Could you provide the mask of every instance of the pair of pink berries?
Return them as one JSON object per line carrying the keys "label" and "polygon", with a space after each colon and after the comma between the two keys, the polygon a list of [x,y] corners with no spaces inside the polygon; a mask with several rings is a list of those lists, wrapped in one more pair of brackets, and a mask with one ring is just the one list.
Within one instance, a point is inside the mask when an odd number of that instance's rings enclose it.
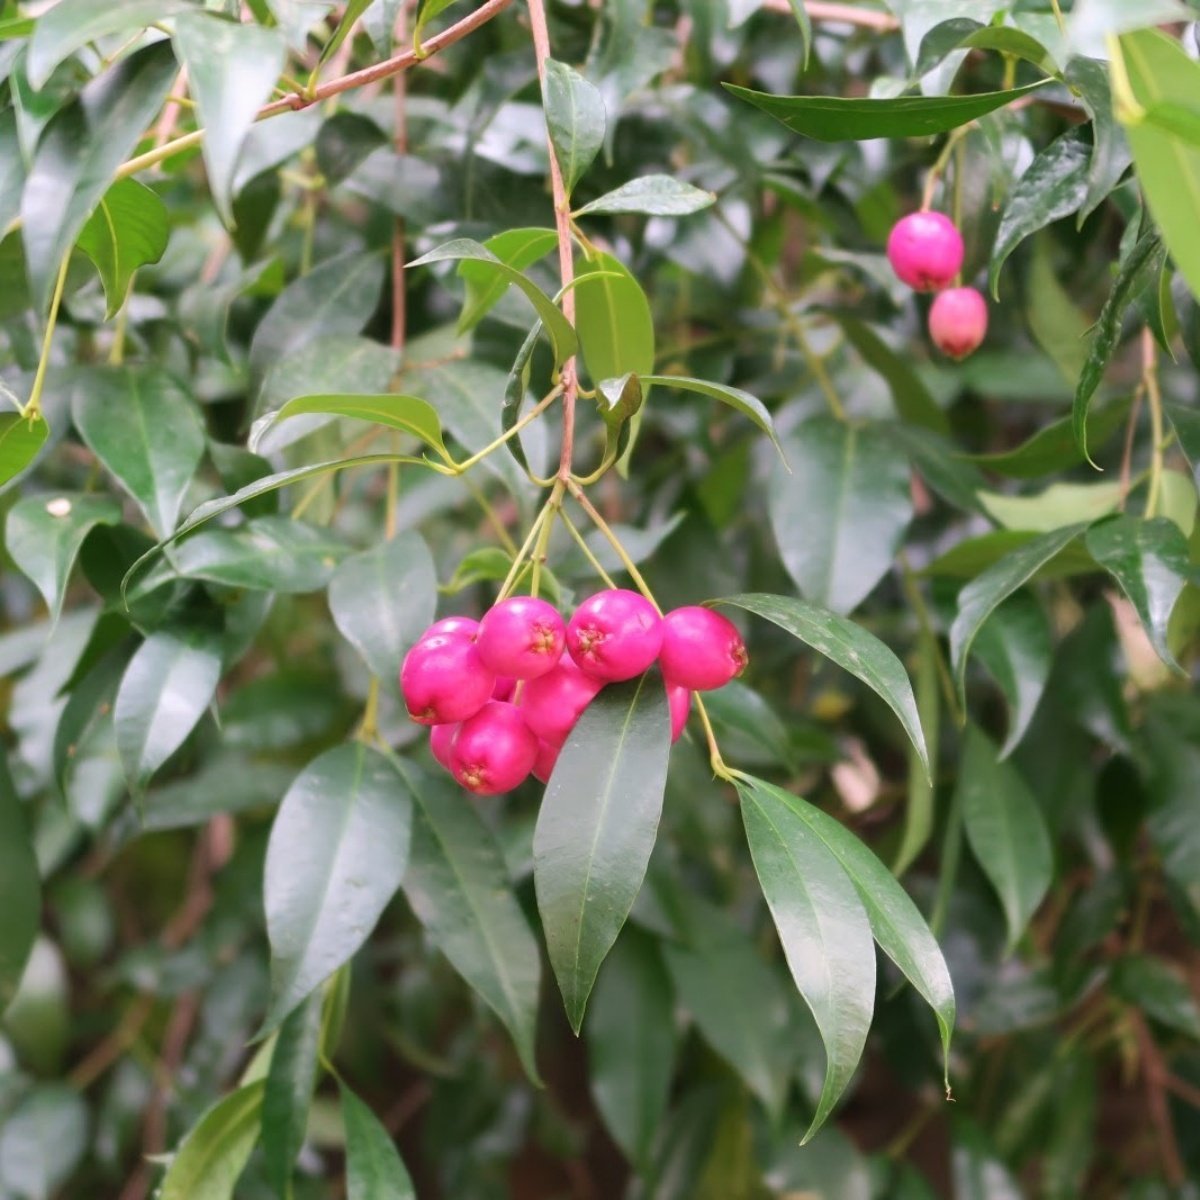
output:
{"label": "pair of pink berries", "polygon": [[561,748],[588,704],[607,683],[633,679],[658,661],[666,682],[674,741],[681,735],[690,709],[691,691],[720,688],[741,672],[747,660],[744,644],[732,622],[708,609],[691,605],[661,616],[646,598],[625,589],[608,589],[582,602],[568,624],[544,599],[514,596],[494,606],[479,622],[463,617],[450,617],[432,625],[405,658],[399,679],[410,718],[432,727],[431,751],[462,786],[478,794],[500,794],[518,786],[530,773],[547,782]]}
{"label": "pair of pink berries", "polygon": [[938,292],[929,312],[929,332],[934,343],[942,352],[955,359],[961,359],[974,352],[984,340],[988,323],[988,310],[983,296],[973,287],[948,287],[962,268],[965,247],[960,232],[948,217],[935,211],[919,211],[905,216],[893,228],[888,238],[887,255],[895,272],[900,280],[920,292]]}

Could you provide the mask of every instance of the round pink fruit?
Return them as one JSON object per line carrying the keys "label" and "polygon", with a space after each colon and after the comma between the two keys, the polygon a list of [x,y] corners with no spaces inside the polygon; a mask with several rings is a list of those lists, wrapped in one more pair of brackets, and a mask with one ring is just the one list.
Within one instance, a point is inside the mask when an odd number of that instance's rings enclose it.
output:
{"label": "round pink fruit", "polygon": [[491,701],[472,717],[464,721],[454,742],[451,758],[451,770],[456,780],[466,789],[479,795],[494,795],[512,790],[527,778],[534,766],[538,752],[538,740],[526,724],[519,710],[507,702]]}
{"label": "round pink fruit", "polygon": [[952,221],[942,213],[930,211],[913,212],[898,221],[890,233],[887,246],[887,255],[896,274],[902,281],[918,291],[938,291],[950,284],[961,269],[964,257],[964,244],[960,233]]}
{"label": "round pink fruit", "polygon": [[976,289],[964,287],[951,289],[940,293],[934,300],[929,313],[929,331],[934,344],[949,357],[960,359],[972,354],[984,340],[988,324],[988,312],[985,299]]}
{"label": "round pink fruit", "polygon": [[543,783],[548,783],[560,752],[561,748],[545,741],[539,741],[537,756],[532,771],[536,779]]}
{"label": "round pink fruit", "polygon": [[519,702],[519,707],[528,726],[538,738],[556,747],[563,744],[584,710],[603,686],[602,682],[584,673],[570,657],[564,657],[549,673],[525,684]]}
{"label": "round pink fruit", "polygon": [[489,701],[496,682],[495,674],[484,665],[473,642],[452,633],[424,638],[407,653],[401,669],[400,684],[410,718],[420,724],[433,725],[459,722],[474,715]]}
{"label": "round pink fruit", "polygon": [[430,749],[436,761],[449,772],[451,769],[451,755],[454,741],[460,727],[458,724],[438,724],[431,729],[430,740]]}
{"label": "round pink fruit", "polygon": [[420,637],[421,642],[433,636],[451,636],[474,640],[477,636],[480,623],[471,618],[463,616],[452,616],[435,621]]}
{"label": "round pink fruit", "polygon": [[523,680],[532,680],[552,670],[562,656],[565,639],[565,627],[562,617],[554,607],[542,599],[528,596],[514,596],[497,604],[486,613],[480,624],[477,644],[484,663],[497,674]]}
{"label": "round pink fruit", "polygon": [[511,700],[515,691],[517,681],[510,677],[499,676],[496,681],[492,698],[497,700],[506,701]]}
{"label": "round pink fruit", "polygon": [[691,690],[710,690],[722,687],[742,672],[748,661],[746,649],[738,630],[726,617],[710,609],[699,606],[686,606],[672,611],[663,618],[663,635],[660,663],[666,681]]}
{"label": "round pink fruit", "polygon": [[691,700],[691,692],[686,688],[675,684],[667,683],[666,689],[670,713],[671,725],[671,737],[672,743],[677,742],[682,735],[689,715]]}
{"label": "round pink fruit", "polygon": [[604,682],[624,681],[641,674],[657,659],[662,642],[662,619],[649,601],[637,593],[624,589],[608,589],[587,599],[577,609],[567,627],[567,647],[571,656],[584,673]]}

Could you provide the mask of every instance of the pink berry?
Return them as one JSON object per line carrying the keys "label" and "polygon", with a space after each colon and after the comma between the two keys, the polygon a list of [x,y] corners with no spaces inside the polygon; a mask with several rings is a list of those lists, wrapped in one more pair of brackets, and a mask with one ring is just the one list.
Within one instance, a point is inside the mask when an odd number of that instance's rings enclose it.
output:
{"label": "pink berry", "polygon": [[964,247],[961,235],[952,221],[940,212],[922,211],[908,214],[894,226],[888,238],[887,255],[897,276],[904,282],[918,291],[939,291],[950,283],[961,269],[964,257]]}
{"label": "pink berry", "polygon": [[945,354],[956,359],[964,358],[976,350],[984,340],[988,324],[988,312],[985,299],[976,289],[963,287],[941,292],[934,300],[929,313],[929,331],[934,344]]}
{"label": "pink berry", "polygon": [[436,761],[449,772],[451,769],[451,755],[454,741],[460,728],[460,724],[439,724],[432,727],[430,738],[430,749]]}
{"label": "pink berry", "polygon": [[502,676],[497,678],[492,698],[497,700],[506,701],[511,700],[516,688],[516,680],[512,678]]}
{"label": "pink berry", "polygon": [[722,687],[742,672],[748,660],[746,649],[738,630],[726,617],[710,609],[699,606],[689,606],[673,610],[663,618],[663,636],[660,664],[666,680],[690,690],[710,690]]}
{"label": "pink berry", "polygon": [[637,593],[624,589],[611,589],[593,595],[578,607],[567,627],[567,646],[571,656],[584,673],[605,682],[623,681],[642,674],[657,658],[662,642],[662,620],[649,601]]}
{"label": "pink berry", "polygon": [[519,707],[528,726],[538,738],[556,747],[563,744],[584,710],[603,686],[602,682],[583,673],[570,657],[564,657],[549,673],[525,684],[519,702]]}
{"label": "pink berry", "polygon": [[532,772],[536,779],[543,783],[548,783],[560,752],[560,748],[545,741],[540,741],[538,745],[538,752]]}
{"label": "pink berry", "polygon": [[459,722],[477,713],[490,699],[495,683],[495,676],[483,663],[473,642],[452,634],[441,634],[423,639],[408,652],[401,667],[400,682],[409,717],[420,724],[433,725]]}
{"label": "pink berry", "polygon": [[480,624],[472,618],[461,616],[451,616],[437,621],[427,629],[420,639],[422,641],[434,636],[453,636],[474,640],[477,636]]}
{"label": "pink berry", "polygon": [[485,664],[498,675],[527,680],[534,679],[552,670],[562,656],[565,638],[565,629],[562,617],[552,605],[536,597],[514,596],[499,603],[487,612],[480,623],[478,642],[479,652]]}
{"label": "pink berry", "polygon": [[682,735],[689,715],[691,700],[691,693],[688,689],[681,686],[668,683],[666,688],[671,720],[671,737],[672,743],[677,742]]}
{"label": "pink berry", "polygon": [[494,795],[512,790],[527,778],[534,766],[538,752],[538,740],[528,727],[518,709],[507,702],[491,701],[472,717],[464,721],[455,740],[451,757],[451,770],[456,780],[466,789],[479,795]]}

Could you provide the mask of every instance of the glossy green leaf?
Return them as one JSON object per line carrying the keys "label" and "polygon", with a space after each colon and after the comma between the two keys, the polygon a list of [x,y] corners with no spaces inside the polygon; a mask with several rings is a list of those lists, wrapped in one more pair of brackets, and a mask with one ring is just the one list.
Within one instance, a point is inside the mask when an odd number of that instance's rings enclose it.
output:
{"label": "glossy green leaf", "polygon": [[357,650],[374,675],[390,690],[395,689],[403,656],[435,618],[437,599],[437,581],[433,558],[425,541],[414,531],[380,543],[341,561],[328,585],[329,610],[338,629]]}
{"label": "glossy green leaf", "polygon": [[576,210],[575,216],[635,213],[656,216],[680,217],[689,215],[714,205],[716,195],[668,175],[654,174],[633,179]]}
{"label": "glossy green leaf", "polygon": [[412,805],[408,789],[388,759],[358,741],[326,751],[301,772],[283,799],[272,826],[264,872],[264,900],[271,951],[271,999],[262,1033],[273,1031],[301,1001],[360,948],[400,884],[408,858]]}
{"label": "glossy green leaf", "polygon": [[0,926],[0,1014],[6,1008],[14,995],[40,927],[41,909],[41,881],[26,810],[14,787],[5,753],[0,753],[0,902],[6,915]]}
{"label": "glossy green leaf", "polygon": [[14,412],[0,412],[0,487],[19,475],[31,464],[48,437],[49,429],[45,419],[39,415],[31,419]]}
{"label": "glossy green leaf", "polygon": [[113,498],[99,495],[68,494],[49,497],[34,495],[18,500],[9,511],[5,523],[5,546],[14,563],[34,584],[45,601],[53,622],[57,620],[62,608],[69,577],[82,544],[88,533],[98,524],[117,524],[121,517],[120,506]]}
{"label": "glossy green leaf", "polygon": [[280,32],[257,25],[228,20],[212,12],[189,12],[176,18],[173,39],[175,50],[188,73],[188,84],[205,129],[203,152],[215,205],[228,224],[232,221],[232,194],[234,174],[243,143],[261,107],[270,97],[286,59],[286,44]]}
{"label": "glossy green leaf", "polygon": [[736,606],[771,621],[852,674],[882,698],[897,716],[920,756],[928,774],[930,766],[910,681],[900,661],[889,648],[860,626],[822,607],[794,598],[762,594],[744,594],[722,598],[711,603]]}
{"label": "glossy green leaf", "polygon": [[1168,647],[1167,630],[1177,600],[1193,574],[1187,540],[1174,522],[1164,517],[1143,519],[1123,514],[1097,524],[1088,530],[1084,539],[1087,550],[1116,580],[1134,607],[1151,643],[1161,659],[1175,670],[1184,673]]}
{"label": "glossy green leaf", "polygon": [[283,1196],[290,1194],[293,1169],[304,1140],[317,1077],[319,1040],[321,1031],[322,996],[312,995],[284,1021],[275,1040],[262,1102],[261,1125],[263,1152],[267,1173],[277,1194]]}
{"label": "glossy green leaf", "polygon": [[1010,192],[998,227],[989,265],[989,287],[994,297],[999,298],[999,275],[1002,267],[1015,248],[1027,237],[1057,220],[1078,210],[1086,200],[1089,186],[1088,173],[1092,148],[1076,131],[1069,131],[1056,139],[1041,151]]}
{"label": "glossy green leaf", "polygon": [[500,850],[491,831],[457,789],[442,776],[430,776],[406,761],[398,765],[416,801],[410,864],[403,881],[406,896],[430,938],[473,989],[484,999],[510,1032],[529,1078],[538,1083],[535,1043],[541,962],[538,944],[509,883]]}
{"label": "glossy green leaf", "polygon": [[[988,470],[1011,478],[1036,479],[1084,462],[1083,452],[1075,438],[1073,420],[1069,415],[1054,421],[1011,450],[965,456],[972,462]],[[1129,397],[1124,397],[1103,406],[1090,416],[1088,437],[1092,449],[1098,449],[1126,424],[1130,407]]]}
{"label": "glossy green leaf", "polygon": [[960,696],[964,696],[967,664],[973,642],[983,624],[1001,603],[1033,578],[1035,574],[1071,544],[1083,531],[1084,525],[1071,525],[1041,535],[1019,545],[970,581],[959,594],[957,612],[949,633],[951,660]]}
{"label": "glossy green leaf", "polygon": [[647,1164],[667,1107],[676,1062],[677,1042],[672,985],[655,942],[649,936],[630,926],[620,936],[601,970],[592,996],[585,1025],[591,1093],[612,1137],[635,1165]]}
{"label": "glossy green leaf", "polygon": [[107,300],[107,317],[111,319],[123,305],[128,297],[134,273],[141,266],[158,263],[166,250],[169,234],[169,222],[166,206],[156,193],[134,179],[122,179],[109,188],[79,234],[76,246],[91,258],[101,277]]}
{"label": "glossy green leaf", "polygon": [[172,1159],[161,1186],[161,1200],[233,1200],[235,1188],[258,1139],[266,1082],[260,1079],[239,1088],[208,1109],[185,1138]]}
{"label": "glossy green leaf", "polygon": [[553,149],[561,171],[566,192],[568,197],[594,160],[605,141],[606,118],[603,97],[597,88],[574,69],[552,58],[545,62],[545,74],[542,91],[545,116]]}
{"label": "glossy green leaf", "polygon": [[969,18],[963,17],[947,20],[931,29],[922,39],[913,73],[916,78],[925,76],[956,50],[989,50],[1015,58],[1023,59],[1049,73],[1054,73],[1054,65],[1046,48],[1029,33],[1011,26],[990,26]]}
{"label": "glossy green leaf", "polygon": [[563,747],[540,807],[533,843],[535,887],[550,961],[558,980],[571,1026],[577,1033],[601,963],[614,942],[639,891],[656,838],[666,779],[670,726],[665,689],[656,670],[637,679],[606,687],[589,705]]}
{"label": "glossy green leaf", "polygon": [[792,131],[817,140],[829,142],[881,138],[926,137],[949,131],[1005,106],[1041,87],[1045,80],[1021,88],[970,95],[938,96],[908,96],[889,99],[850,98],[833,96],[781,96],[764,93],[726,83],[727,90],[777,119]]}
{"label": "glossy green leaf", "polygon": [[618,259],[600,250],[587,258],[577,274],[576,299],[576,323],[585,363],[594,382],[634,373],[646,379],[654,369],[655,355],[654,323],[647,298],[638,281]]}
{"label": "glossy green leaf", "polygon": [[162,764],[182,745],[211,703],[222,671],[221,642],[215,634],[201,630],[177,631],[163,629],[152,633],[134,654],[121,681],[114,704],[114,722],[121,761],[131,788],[139,790]]}
{"label": "glossy green leaf", "polygon": [[202,421],[194,401],[167,371],[151,366],[95,368],[89,372],[87,386],[74,389],[72,419],[85,443],[139,505],[159,538],[174,531],[182,501],[203,456],[206,443]]}
{"label": "glossy green leaf", "polygon": [[145,129],[155,120],[178,69],[168,42],[163,41],[132,54],[92,80],[74,101],[58,112],[45,129],[30,167],[21,203],[22,234],[30,283],[38,308],[46,308],[60,265],[75,243],[89,216],[111,185],[118,167],[128,158]]}
{"label": "glossy green leaf", "polygon": [[957,796],[961,808],[965,833],[973,854],[998,895],[1006,917],[1008,952],[1012,952],[1046,893],[1053,877],[1053,849],[1042,813],[1020,773],[1009,763],[1000,761],[993,743],[973,725],[966,733]]}
{"label": "glossy green leaf", "polygon": [[1108,74],[1105,64],[1093,58],[1074,57],[1067,65],[1063,76],[1076,92],[1092,123],[1092,152],[1088,168],[1088,188],[1078,216],[1080,225],[1111,193],[1131,162],[1131,151],[1123,130],[1114,114]]}
{"label": "glossy green leaf", "polygon": [[342,1083],[341,1088],[341,1108],[346,1140],[346,1200],[416,1200],[416,1194],[410,1177],[389,1134],[369,1108]]}
{"label": "glossy green leaf", "polygon": [[374,0],[349,0],[342,13],[335,32],[322,49],[319,61],[322,64],[328,62],[349,36],[355,25],[371,5]]}
{"label": "glossy green leaf", "polygon": [[468,238],[459,238],[446,243],[408,264],[413,267],[444,261],[459,261],[468,260],[487,265],[486,269],[519,287],[533,306],[548,332],[554,347],[556,363],[561,364],[576,351],[578,343],[575,331],[560,310],[542,290],[520,271],[499,259],[483,245]]}
{"label": "glossy green leaf", "polygon": [[[459,263],[458,273],[467,283],[467,293],[458,325],[459,334],[471,331],[505,294],[510,282],[504,275],[496,272],[487,265],[472,259],[466,259]],[[556,230],[543,228],[521,228],[502,232],[488,239],[482,245],[497,258],[520,272],[555,250],[557,244]]]}
{"label": "glossy green leaf", "polygon": [[1087,355],[1087,340],[1090,324],[1058,278],[1051,260],[1051,242],[1049,234],[1036,238],[1026,283],[1026,301],[1029,330],[1036,342],[1053,361],[1069,385],[1074,386],[1083,368]]}
{"label": "glossy green leaf", "polygon": [[784,565],[804,598],[844,614],[857,607],[891,568],[911,518],[910,473],[907,462],[895,453],[894,443],[884,431],[872,425],[855,426],[823,415],[803,422],[782,445],[786,463],[776,463],[768,496],[770,519]]}
{"label": "glossy green leaf", "polygon": [[751,419],[763,432],[767,433],[778,449],[782,452],[770,413],[756,397],[745,391],[731,386],[683,376],[642,374],[639,378],[644,387],[657,386],[702,394],[718,400]]}
{"label": "glossy green leaf", "polygon": [[1120,503],[1122,490],[1119,481],[1095,483],[1056,483],[1037,494],[1017,496],[987,491],[978,493],[980,502],[986,513],[1000,525],[1008,529],[1043,533],[1050,532],[1067,525],[1090,522],[1111,513]]}
{"label": "glossy green leaf", "polygon": [[1122,999],[1136,1007],[1157,1022],[1196,1041],[1200,1041],[1200,1008],[1185,977],[1167,960],[1143,954],[1130,954],[1122,957],[1112,966],[1112,990]]}
{"label": "glossy green leaf", "polygon": [[875,958],[870,925],[859,894],[834,855],[796,811],[794,798],[772,785],[739,780],[738,787],[746,832],[757,875],[773,917],[795,984],[815,1018],[826,1051],[826,1070],[821,1095],[804,1141],[809,1140],[820,1128],[849,1083],[861,1057],[875,1005]]}

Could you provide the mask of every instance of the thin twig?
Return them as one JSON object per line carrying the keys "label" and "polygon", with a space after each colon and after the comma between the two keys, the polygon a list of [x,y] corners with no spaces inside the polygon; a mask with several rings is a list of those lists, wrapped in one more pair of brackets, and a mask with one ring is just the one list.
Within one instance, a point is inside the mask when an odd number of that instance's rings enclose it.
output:
{"label": "thin twig", "polygon": [[[823,23],[840,23],[873,30],[877,32],[892,32],[899,29],[899,21],[888,13],[861,8],[850,4],[827,2],[823,0],[806,0],[805,8],[812,21]],[[764,0],[763,7],[773,11],[791,14],[793,10],[790,0]]]}
{"label": "thin twig", "polygon": [[1170,1074],[1141,1012],[1130,1010],[1129,1017],[1137,1043],[1149,1114],[1158,1138],[1163,1165],[1163,1170],[1169,1184],[1174,1187],[1182,1186],[1188,1175],[1179,1151],[1166,1093]]}

